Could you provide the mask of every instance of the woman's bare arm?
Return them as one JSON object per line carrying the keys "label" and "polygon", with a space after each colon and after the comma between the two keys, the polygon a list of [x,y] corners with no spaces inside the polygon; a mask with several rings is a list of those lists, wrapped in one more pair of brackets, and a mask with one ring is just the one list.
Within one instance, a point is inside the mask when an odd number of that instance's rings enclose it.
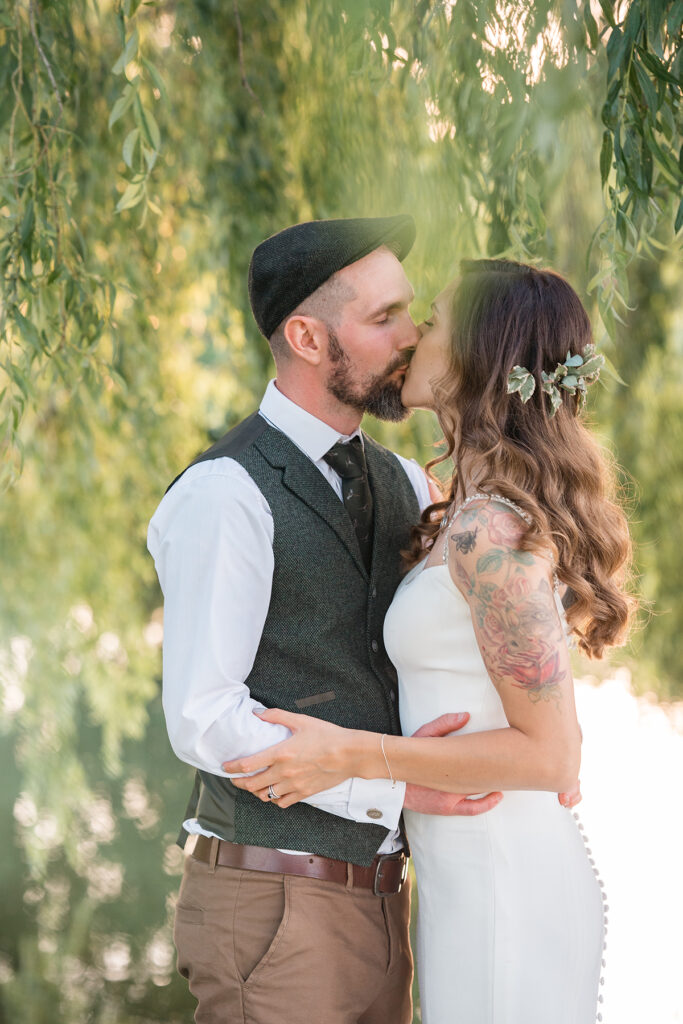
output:
{"label": "woman's bare arm", "polygon": [[448,529],[449,563],[452,579],[470,606],[476,637],[488,672],[501,698],[509,728],[455,736],[443,740],[438,748],[428,742],[387,736],[384,747],[398,776],[416,783],[473,793],[486,789],[522,789],[571,790],[577,778],[580,758],[580,733],[576,717],[569,655],[553,592],[550,564],[542,555],[518,550],[523,525],[515,514],[492,502],[463,510]]}

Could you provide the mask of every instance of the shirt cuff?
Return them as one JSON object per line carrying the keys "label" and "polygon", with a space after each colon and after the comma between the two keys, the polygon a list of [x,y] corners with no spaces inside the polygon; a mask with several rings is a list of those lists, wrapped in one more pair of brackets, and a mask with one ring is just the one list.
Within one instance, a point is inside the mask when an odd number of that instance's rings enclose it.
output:
{"label": "shirt cuff", "polygon": [[389,779],[371,779],[353,778],[351,782],[351,789],[348,806],[349,817],[356,821],[361,822],[378,824],[390,830],[397,829],[404,802],[406,783],[401,781],[393,782]]}

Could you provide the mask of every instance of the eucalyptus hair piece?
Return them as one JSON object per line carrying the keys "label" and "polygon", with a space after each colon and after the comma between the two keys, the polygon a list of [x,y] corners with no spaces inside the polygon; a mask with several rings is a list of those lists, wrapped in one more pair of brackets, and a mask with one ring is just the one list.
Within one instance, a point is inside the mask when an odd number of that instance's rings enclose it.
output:
{"label": "eucalyptus hair piece", "polygon": [[[553,417],[562,403],[561,389],[570,394],[578,396],[578,408],[581,409],[585,406],[587,387],[598,379],[605,362],[604,356],[596,353],[594,345],[590,344],[585,347],[582,355],[568,353],[564,363],[558,364],[552,373],[541,372],[541,389],[550,396],[550,416]],[[536,390],[537,381],[533,374],[526,368],[516,364],[508,376],[507,385],[507,393],[518,393],[523,403],[527,403]]]}

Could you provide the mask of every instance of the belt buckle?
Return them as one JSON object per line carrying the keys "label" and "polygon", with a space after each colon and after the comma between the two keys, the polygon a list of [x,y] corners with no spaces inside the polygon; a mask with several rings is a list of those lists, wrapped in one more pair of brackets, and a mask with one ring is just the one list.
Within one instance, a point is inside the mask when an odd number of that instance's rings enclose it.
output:
{"label": "belt buckle", "polygon": [[[400,892],[407,877],[408,871],[408,860],[403,850],[390,854],[378,855],[377,865],[373,882],[373,894],[377,896],[392,895]],[[398,888],[396,889],[395,893],[382,892],[381,888],[384,866],[387,862],[395,862],[397,861],[402,863],[402,870]]]}

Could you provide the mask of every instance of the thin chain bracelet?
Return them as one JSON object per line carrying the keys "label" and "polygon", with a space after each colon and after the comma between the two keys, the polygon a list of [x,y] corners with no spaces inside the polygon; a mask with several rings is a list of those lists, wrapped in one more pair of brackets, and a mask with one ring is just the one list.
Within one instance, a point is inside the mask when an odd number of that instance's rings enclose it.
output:
{"label": "thin chain bracelet", "polygon": [[392,783],[392,789],[395,789],[396,785],[396,782],[393,776],[387,757],[384,747],[384,741],[387,734],[382,734],[381,739],[381,749],[385,762],[390,779]]}

